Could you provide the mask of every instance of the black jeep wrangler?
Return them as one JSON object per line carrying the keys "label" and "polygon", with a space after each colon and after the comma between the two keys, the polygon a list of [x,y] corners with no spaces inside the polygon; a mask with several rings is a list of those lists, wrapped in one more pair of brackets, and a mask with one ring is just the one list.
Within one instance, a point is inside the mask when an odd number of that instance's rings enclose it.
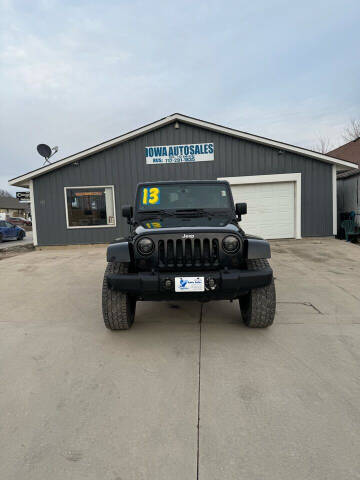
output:
{"label": "black jeep wrangler", "polygon": [[246,202],[234,205],[230,185],[225,181],[168,181],[138,184],[134,210],[132,206],[123,206],[122,213],[131,227],[128,238],[119,239],[107,248],[108,264],[104,276],[102,297],[103,315],[106,327],[112,330],[129,329],[134,321],[136,302],[140,300],[197,300],[203,302],[213,300],[239,300],[242,319],[248,327],[266,328],[274,322],[276,300],[273,273],[267,260],[271,256],[269,243],[260,238],[248,235],[238,226],[241,216],[247,212]]}

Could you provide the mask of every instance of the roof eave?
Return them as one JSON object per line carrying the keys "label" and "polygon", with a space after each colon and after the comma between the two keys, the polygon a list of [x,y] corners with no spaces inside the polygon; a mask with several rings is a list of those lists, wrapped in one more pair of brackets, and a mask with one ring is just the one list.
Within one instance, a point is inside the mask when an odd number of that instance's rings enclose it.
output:
{"label": "roof eave", "polygon": [[339,166],[358,169],[358,165],[354,163],[332,157],[299,147],[258,136],[201,120],[176,113],[171,115],[110,140],[60,160],[52,164],[40,168],[9,180],[9,185],[22,187],[27,186],[28,181],[56,169],[112,147],[143,134],[171,123],[177,120],[193,125],[257,143],[287,151],[319,160],[331,164],[339,165]]}
{"label": "roof eave", "polygon": [[245,132],[240,131],[226,127],[185,116],[181,114],[175,114],[179,117],[177,119],[182,121],[204,127],[204,128],[220,132],[228,135],[242,138],[257,143],[288,151],[319,160],[332,164],[342,165],[351,168],[358,168],[357,164],[332,157],[300,147],[266,138],[267,137],[261,137]]}

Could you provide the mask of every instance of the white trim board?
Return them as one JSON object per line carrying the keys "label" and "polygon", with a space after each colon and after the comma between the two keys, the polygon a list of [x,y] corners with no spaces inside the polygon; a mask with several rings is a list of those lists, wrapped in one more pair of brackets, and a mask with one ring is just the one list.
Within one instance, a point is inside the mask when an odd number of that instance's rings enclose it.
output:
{"label": "white trim board", "polygon": [[304,156],[312,158],[331,164],[339,165],[351,168],[359,168],[356,164],[332,157],[303,148],[251,134],[198,119],[177,113],[169,116],[144,126],[105,142],[60,160],[51,164],[9,180],[9,185],[16,186],[27,186],[29,180],[41,175],[99,152],[168,124],[178,121],[235,137],[240,138],[282,150],[289,151]]}
{"label": "white trim board", "polygon": [[[82,229],[105,228],[115,228],[117,225],[116,211],[115,202],[114,185],[92,185],[90,186],[68,186],[64,187],[65,212],[66,220],[66,226],[68,230],[77,229]],[[92,188],[94,189],[99,188],[112,188],[113,203],[114,213],[114,219],[115,223],[106,225],[98,225],[76,226],[69,226],[68,212],[67,203],[67,189],[90,189]]]}
{"label": "white trim board", "polygon": [[34,246],[38,246],[37,233],[36,214],[35,207],[34,190],[33,186],[33,182],[32,178],[29,182],[30,199],[31,219],[32,223],[33,241]]}
{"label": "white trim board", "polygon": [[336,165],[333,165],[332,170],[332,198],[333,218],[333,235],[337,236],[337,172]]}
{"label": "white trim board", "polygon": [[223,180],[228,181],[230,185],[255,184],[266,183],[295,182],[295,239],[301,239],[301,173],[291,173],[289,174],[259,175],[234,177],[218,178],[218,180]]}

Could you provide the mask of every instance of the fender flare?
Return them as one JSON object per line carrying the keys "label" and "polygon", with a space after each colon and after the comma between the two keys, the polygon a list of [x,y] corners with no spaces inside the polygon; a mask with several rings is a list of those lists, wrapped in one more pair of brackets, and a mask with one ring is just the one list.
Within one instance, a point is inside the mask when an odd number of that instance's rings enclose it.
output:
{"label": "fender flare", "polygon": [[126,240],[125,242],[115,243],[110,245],[107,249],[107,261],[110,262],[116,262],[127,263],[131,262],[131,257],[130,253],[129,244]]}
{"label": "fender flare", "polygon": [[270,244],[266,240],[255,238],[247,238],[247,259],[262,259],[271,258],[271,253]]}

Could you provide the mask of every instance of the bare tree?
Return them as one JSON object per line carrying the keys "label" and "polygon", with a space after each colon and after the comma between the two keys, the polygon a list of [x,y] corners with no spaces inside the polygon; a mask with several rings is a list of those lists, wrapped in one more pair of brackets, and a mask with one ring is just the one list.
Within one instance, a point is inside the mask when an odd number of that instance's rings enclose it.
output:
{"label": "bare tree", "polygon": [[8,191],[4,189],[0,189],[0,197],[12,197],[12,195]]}
{"label": "bare tree", "polygon": [[[352,119],[347,127],[344,128],[343,132],[342,137],[345,142],[350,142],[359,138],[360,138],[360,120]],[[319,136],[317,142],[310,148],[314,151],[325,154],[334,149],[338,145],[332,143],[328,137],[324,136]]]}
{"label": "bare tree", "polygon": [[360,137],[360,120],[352,119],[349,126],[345,128],[342,136],[345,141],[348,142],[355,140]]}
{"label": "bare tree", "polygon": [[328,137],[323,137],[319,136],[318,139],[318,141],[312,146],[312,150],[316,151],[317,152],[325,154],[331,150],[333,149],[333,147]]}

